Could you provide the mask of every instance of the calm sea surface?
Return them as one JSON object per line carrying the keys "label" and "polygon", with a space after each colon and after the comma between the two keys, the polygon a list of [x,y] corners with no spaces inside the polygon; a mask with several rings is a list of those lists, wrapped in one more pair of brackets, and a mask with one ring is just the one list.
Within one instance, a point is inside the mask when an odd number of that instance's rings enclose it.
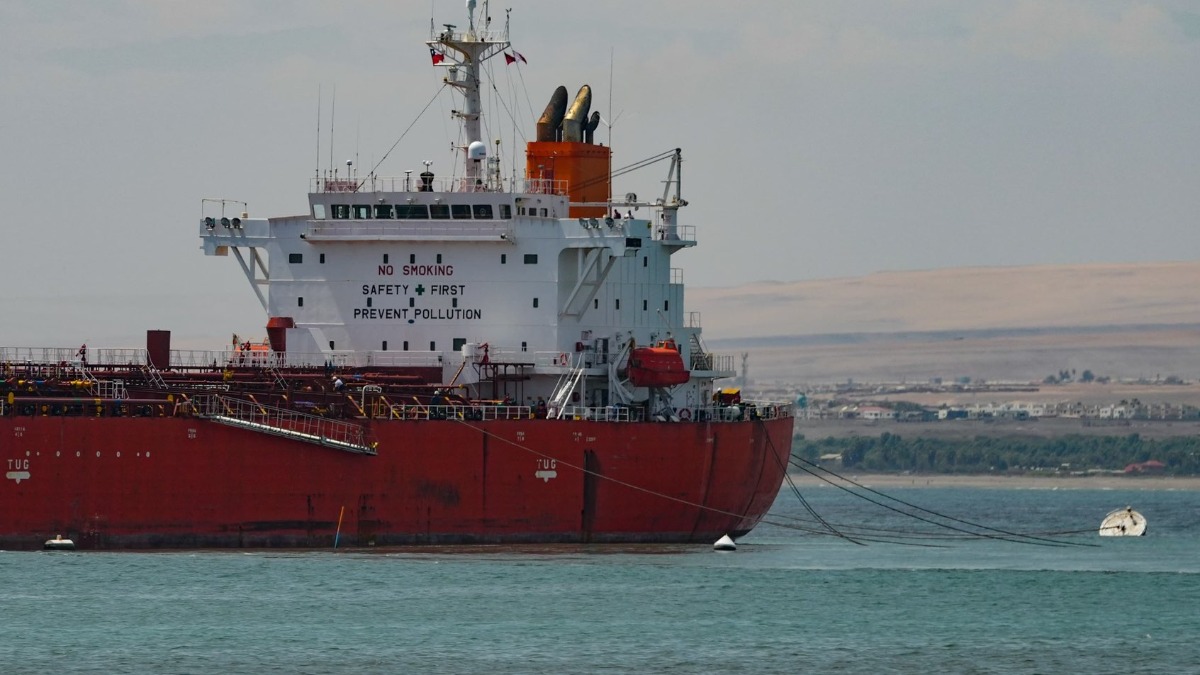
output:
{"label": "calm sea surface", "polygon": [[[778,526],[762,525],[733,553],[716,553],[708,546],[468,548],[330,552],[0,553],[0,672],[307,673],[561,673],[565,672],[1160,673],[1200,672],[1200,492],[895,488],[885,492],[936,511],[1022,533],[1095,529],[1107,511],[1130,504],[1148,517],[1148,537],[1099,539],[1094,533],[1059,536],[1062,540],[1095,546],[1039,546],[992,540],[909,540],[938,548],[876,543],[863,546]],[[919,525],[827,487],[804,491],[813,507],[831,523],[911,530]],[[769,519],[780,522],[808,515],[786,485]]]}

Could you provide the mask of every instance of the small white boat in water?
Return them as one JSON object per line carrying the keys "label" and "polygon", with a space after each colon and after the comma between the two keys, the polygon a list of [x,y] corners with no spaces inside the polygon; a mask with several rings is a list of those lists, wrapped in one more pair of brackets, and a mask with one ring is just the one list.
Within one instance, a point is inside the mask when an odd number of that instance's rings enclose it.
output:
{"label": "small white boat in water", "polygon": [[1099,529],[1100,536],[1144,536],[1148,523],[1143,515],[1128,506],[1123,509],[1114,510],[1105,517]]}
{"label": "small white boat in water", "polygon": [[44,544],[43,549],[53,551],[75,551],[75,545],[73,540],[63,538],[62,535],[56,535],[55,539],[47,540]]}

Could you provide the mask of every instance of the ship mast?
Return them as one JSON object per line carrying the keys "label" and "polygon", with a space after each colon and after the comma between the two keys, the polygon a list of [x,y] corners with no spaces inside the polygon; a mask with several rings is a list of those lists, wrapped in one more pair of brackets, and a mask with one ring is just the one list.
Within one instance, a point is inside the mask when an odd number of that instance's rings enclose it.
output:
{"label": "ship mast", "polygon": [[482,138],[481,125],[480,69],[483,62],[509,47],[509,29],[507,12],[503,30],[490,30],[491,19],[488,15],[488,2],[484,2],[482,30],[476,27],[476,0],[467,0],[468,28],[465,32],[457,32],[454,24],[445,24],[442,32],[428,41],[434,64],[448,69],[443,81],[461,92],[464,98],[463,110],[452,111],[462,125],[465,143],[462,147],[466,168],[467,185],[477,185],[484,179],[481,165],[486,157],[487,147]]}

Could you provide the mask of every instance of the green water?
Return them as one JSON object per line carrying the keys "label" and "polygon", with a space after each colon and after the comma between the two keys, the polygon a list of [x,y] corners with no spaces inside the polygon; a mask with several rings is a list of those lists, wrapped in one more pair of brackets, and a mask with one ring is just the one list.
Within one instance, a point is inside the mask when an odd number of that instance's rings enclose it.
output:
{"label": "green water", "polygon": [[[934,510],[1030,532],[1094,528],[1108,510],[1132,504],[1148,517],[1151,534],[1145,538],[1103,539],[1086,533],[1062,539],[1096,546],[1034,546],[994,540],[938,541],[938,548],[874,544],[864,546],[763,524],[733,553],[716,553],[706,546],[468,548],[356,552],[0,553],[0,673],[48,672],[276,672],[557,673],[568,672],[1157,673],[1200,672],[1200,492],[1158,492],[911,489],[891,493]],[[835,523],[910,528],[903,519],[827,489],[805,493],[818,512]],[[804,514],[794,497],[784,491],[770,517],[780,523]]]}

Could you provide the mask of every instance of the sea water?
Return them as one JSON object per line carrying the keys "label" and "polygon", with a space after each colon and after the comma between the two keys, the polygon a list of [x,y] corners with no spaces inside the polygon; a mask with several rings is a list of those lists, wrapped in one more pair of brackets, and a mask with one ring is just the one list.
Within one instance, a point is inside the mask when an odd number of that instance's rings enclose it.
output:
{"label": "sea water", "polygon": [[[125,553],[0,553],[0,672],[5,673],[353,673],[780,672],[931,673],[1200,673],[1200,491],[1157,491],[892,488],[884,492],[936,512],[1014,532],[1083,532],[1045,537],[1081,545],[1059,546],[991,539],[907,539],[908,545],[851,541],[804,531],[819,528],[786,485],[768,519],[731,553],[714,552],[710,546],[486,547],[382,550]],[[890,532],[930,529],[925,525],[828,487],[802,491],[811,507],[835,528],[867,526]],[[1099,538],[1094,532],[1105,514],[1128,503],[1148,517],[1150,535],[1140,538]]]}

